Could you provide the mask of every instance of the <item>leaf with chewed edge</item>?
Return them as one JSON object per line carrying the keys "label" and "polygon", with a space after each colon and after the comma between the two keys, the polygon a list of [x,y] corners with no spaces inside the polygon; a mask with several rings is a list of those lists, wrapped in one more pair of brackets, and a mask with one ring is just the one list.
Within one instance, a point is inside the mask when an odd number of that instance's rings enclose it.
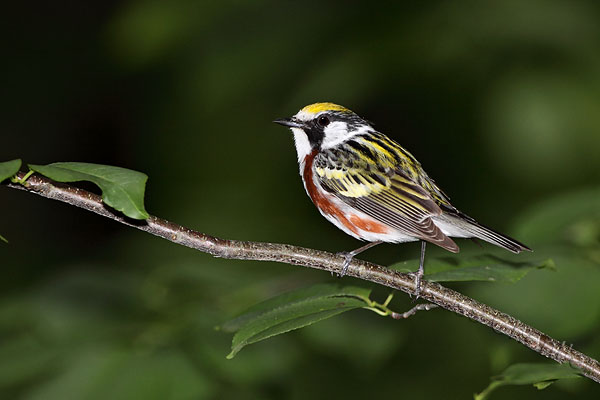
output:
{"label": "leaf with chewed edge", "polygon": [[43,166],[39,165],[28,165],[32,170],[59,182],[89,181],[99,186],[102,191],[102,199],[105,204],[124,214],[128,217],[136,219],[147,219],[149,215],[144,208],[144,198],[145,186],[148,176],[136,171],[118,167],[97,164],[73,162],[60,162]]}

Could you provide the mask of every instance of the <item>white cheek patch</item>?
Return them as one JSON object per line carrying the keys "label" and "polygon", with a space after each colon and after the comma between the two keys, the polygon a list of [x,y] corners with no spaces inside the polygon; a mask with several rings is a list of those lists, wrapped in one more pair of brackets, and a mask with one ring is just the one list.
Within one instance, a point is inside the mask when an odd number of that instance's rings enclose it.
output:
{"label": "white cheek patch", "polygon": [[349,136],[347,124],[346,122],[338,121],[334,121],[325,127],[324,131],[324,135],[321,147],[323,149],[327,149],[335,146],[345,141]]}
{"label": "white cheek patch", "polygon": [[372,127],[368,125],[364,125],[359,127],[355,130],[348,132],[348,128],[346,123],[341,121],[336,121],[331,123],[325,128],[324,133],[324,137],[321,148],[326,149],[334,147],[346,141],[355,136],[360,135],[367,132],[372,131]]}

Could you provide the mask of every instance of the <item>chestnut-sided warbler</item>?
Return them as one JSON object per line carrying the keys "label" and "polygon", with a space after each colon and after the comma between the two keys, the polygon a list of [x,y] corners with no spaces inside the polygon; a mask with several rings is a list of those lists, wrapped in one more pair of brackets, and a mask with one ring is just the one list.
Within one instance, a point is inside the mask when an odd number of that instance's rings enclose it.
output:
{"label": "chestnut-sided warbler", "polygon": [[429,242],[455,253],[460,249],[451,237],[481,239],[515,253],[530,249],[521,243],[480,224],[451,205],[448,197],[427,174],[416,159],[397,143],[373,128],[368,122],[344,107],[331,103],[315,103],[305,107],[292,117],[273,121],[290,128],[294,136],[301,176],[307,193],[322,215],[347,234],[370,243],[347,254],[341,275],[345,274],[353,257],[363,251],[383,242],[395,243],[421,240],[421,253],[419,269],[416,276],[416,294],[418,298],[424,267],[425,244]]}

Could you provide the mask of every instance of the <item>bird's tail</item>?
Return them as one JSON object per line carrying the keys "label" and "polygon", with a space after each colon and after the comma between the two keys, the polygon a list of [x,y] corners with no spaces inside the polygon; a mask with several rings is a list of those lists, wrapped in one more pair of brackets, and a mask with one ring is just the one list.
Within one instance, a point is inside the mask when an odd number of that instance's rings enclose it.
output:
{"label": "bird's tail", "polygon": [[438,221],[442,223],[441,228],[448,236],[463,237],[470,237],[477,238],[498,246],[515,253],[519,253],[522,251],[532,251],[530,248],[516,240],[500,233],[479,223],[472,218],[460,212],[457,211],[453,212],[446,212],[436,218],[436,226]]}

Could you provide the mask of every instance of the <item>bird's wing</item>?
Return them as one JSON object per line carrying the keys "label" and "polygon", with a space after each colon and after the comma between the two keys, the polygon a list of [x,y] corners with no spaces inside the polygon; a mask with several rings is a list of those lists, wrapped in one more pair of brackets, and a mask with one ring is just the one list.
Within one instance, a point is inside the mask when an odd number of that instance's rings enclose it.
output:
{"label": "bird's wing", "polygon": [[315,159],[314,166],[315,175],[323,189],[334,195],[350,206],[368,215],[378,221],[407,235],[428,241],[454,252],[458,252],[458,246],[435,225],[431,217],[442,214],[442,211],[429,192],[412,179],[390,160],[380,159],[375,162],[371,159],[358,156],[356,153],[332,150],[319,153]]}

